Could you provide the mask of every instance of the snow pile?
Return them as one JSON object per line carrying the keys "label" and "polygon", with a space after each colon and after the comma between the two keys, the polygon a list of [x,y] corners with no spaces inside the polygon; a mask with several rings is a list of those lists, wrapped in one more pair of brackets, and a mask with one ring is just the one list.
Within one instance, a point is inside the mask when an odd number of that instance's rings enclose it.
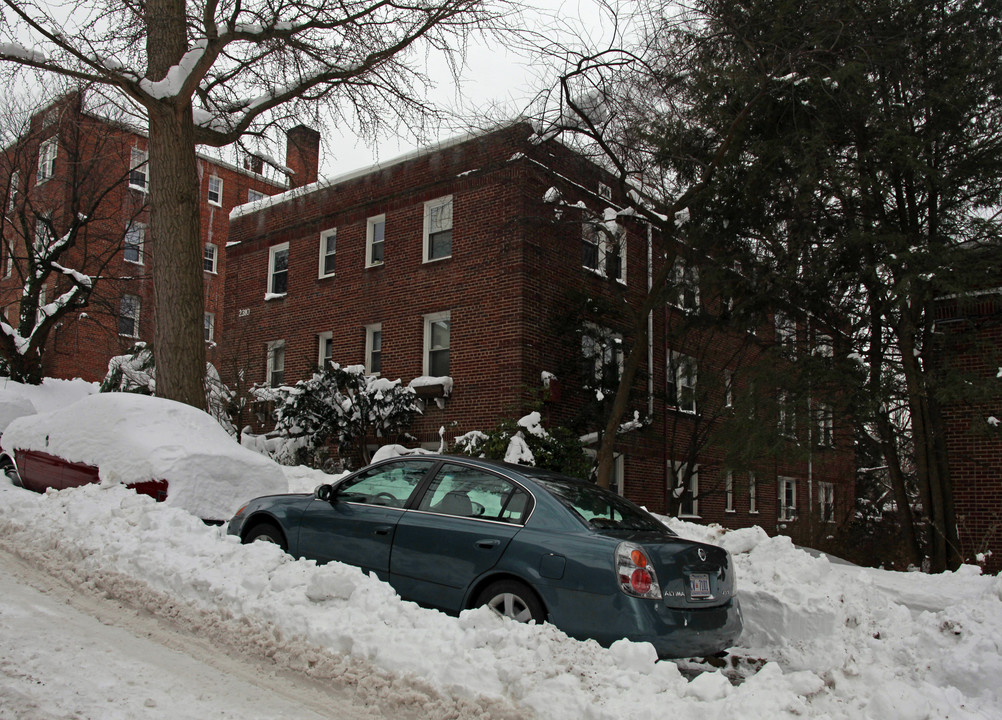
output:
{"label": "snow pile", "polygon": [[63,408],[67,405],[99,391],[99,385],[79,379],[67,380],[45,378],[41,385],[28,385],[5,378],[0,378],[0,387],[6,394],[20,396],[30,401],[38,412],[46,412]]}
{"label": "snow pile", "polygon": [[280,467],[272,461],[241,446],[210,416],[187,405],[159,398],[128,393],[106,393],[88,396],[62,409],[16,419],[7,427],[2,439],[4,449],[22,448],[50,453],[70,461],[84,463],[98,467],[102,484],[128,484],[151,480],[165,480],[169,483],[167,502],[205,519],[228,519],[242,503],[256,496],[287,491],[288,487]]}

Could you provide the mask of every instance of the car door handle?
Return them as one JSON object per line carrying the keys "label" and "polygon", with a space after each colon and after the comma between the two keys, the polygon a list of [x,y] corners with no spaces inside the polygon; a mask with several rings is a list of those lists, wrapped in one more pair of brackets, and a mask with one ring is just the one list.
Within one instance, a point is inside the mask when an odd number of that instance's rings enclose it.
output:
{"label": "car door handle", "polygon": [[492,549],[496,547],[500,544],[500,541],[496,539],[484,539],[476,541],[475,545],[479,548],[488,550]]}
{"label": "car door handle", "polygon": [[383,536],[388,535],[392,529],[392,526],[381,526],[374,528],[373,534]]}

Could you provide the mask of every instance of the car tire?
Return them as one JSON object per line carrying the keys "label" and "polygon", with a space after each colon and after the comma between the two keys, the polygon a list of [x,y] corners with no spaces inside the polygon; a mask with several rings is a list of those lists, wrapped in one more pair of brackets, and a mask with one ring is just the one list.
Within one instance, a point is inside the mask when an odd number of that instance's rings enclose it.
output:
{"label": "car tire", "polygon": [[266,522],[255,525],[244,537],[243,542],[248,544],[256,541],[269,542],[278,545],[282,550],[287,552],[288,548],[284,535],[279,528],[272,524]]}
{"label": "car tire", "polygon": [[23,487],[21,479],[15,466],[11,463],[7,463],[3,465],[2,470],[3,474],[8,478],[15,487]]}
{"label": "car tire", "polygon": [[499,615],[511,618],[519,622],[528,622],[532,621],[538,624],[544,622],[546,615],[543,605],[533,590],[526,584],[513,580],[500,580],[489,585],[477,596],[476,607],[486,606]]}

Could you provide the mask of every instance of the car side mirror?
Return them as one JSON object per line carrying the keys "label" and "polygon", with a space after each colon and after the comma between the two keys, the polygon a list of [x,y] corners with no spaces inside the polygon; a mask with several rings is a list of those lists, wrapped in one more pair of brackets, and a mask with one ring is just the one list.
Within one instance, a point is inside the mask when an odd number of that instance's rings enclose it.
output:
{"label": "car side mirror", "polygon": [[333,502],[334,498],[333,486],[329,484],[321,484],[314,489],[314,498],[326,502]]}

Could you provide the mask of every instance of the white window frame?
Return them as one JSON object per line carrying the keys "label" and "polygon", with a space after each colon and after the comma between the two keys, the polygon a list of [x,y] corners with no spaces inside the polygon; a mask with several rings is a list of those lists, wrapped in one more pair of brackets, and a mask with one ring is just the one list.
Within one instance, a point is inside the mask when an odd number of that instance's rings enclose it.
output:
{"label": "white window frame", "polygon": [[819,403],[816,409],[816,415],[818,435],[817,444],[822,447],[834,447],[834,411],[833,406],[827,403]]}
{"label": "white window frame", "polygon": [[582,354],[586,361],[590,363],[590,376],[589,381],[600,385],[604,384],[607,367],[616,366],[616,382],[621,378],[624,365],[624,352],[621,335],[610,330],[592,323],[585,323],[585,328],[582,334]]}
{"label": "white window frame", "polygon": [[[669,406],[680,412],[691,414],[696,414],[698,409],[697,397],[698,387],[698,363],[695,357],[674,351],[669,351],[667,358],[666,378],[668,386],[667,401]],[[691,393],[691,401],[683,403],[684,391]]]}
{"label": "white window frame", "polygon": [[[317,333],[317,365],[323,370],[328,369],[328,362],[332,361],[333,357],[333,333],[329,331]],[[331,352],[330,356],[326,353],[329,348]]]}
{"label": "white window frame", "polygon": [[[385,247],[386,217],[385,213],[367,218],[365,267],[375,267],[382,266],[385,261]],[[375,227],[382,223],[383,231],[383,237],[377,244],[375,241]],[[382,257],[378,260],[373,261],[373,249],[376,244],[381,245],[381,251]]]}
{"label": "white window frame", "polygon": [[[336,227],[321,232],[319,240],[319,253],[318,276],[319,279],[334,277],[336,272],[336,253],[337,231]],[[332,267],[327,273],[327,260],[330,259]],[[330,251],[330,241],[333,240],[333,245],[334,249]]]}
{"label": "white window frame", "polygon": [[835,505],[834,494],[835,488],[834,483],[829,482],[819,481],[818,488],[819,518],[821,522],[831,523],[835,523]]}
{"label": "white window frame", "polygon": [[[449,195],[429,201],[424,203],[423,236],[423,257],[425,263],[434,262],[451,258],[452,254],[453,204],[453,196]],[[432,257],[432,235],[438,233],[447,231],[450,233],[449,250],[447,254]],[[432,228],[432,223],[435,211],[447,207],[448,227],[444,226],[444,218],[442,225],[437,228]]]}
{"label": "white window frame", "polygon": [[36,185],[43,183],[54,176],[56,160],[58,155],[58,136],[53,136],[39,144],[38,166],[36,180]]}
{"label": "white window frame", "polygon": [[[136,338],[140,337],[139,328],[141,305],[141,297],[131,294],[123,294],[120,300],[119,327],[119,336]],[[131,333],[122,332],[122,326],[121,322],[123,317],[131,318],[133,327]],[[125,305],[127,297],[135,301],[131,309],[135,312],[131,315],[126,314],[126,309]]]}
{"label": "white window frame", "polygon": [[[678,518],[697,518],[701,517],[699,514],[699,472],[700,466],[696,464],[691,475],[689,485],[689,502],[691,502],[690,512],[683,512],[683,504],[679,505]],[[680,486],[678,480],[686,471],[688,463],[681,462],[669,461],[672,466],[673,493]]]}
{"label": "white window frame", "polygon": [[[445,311],[436,313],[430,314],[424,316],[424,339],[423,362],[423,375],[428,376],[432,376],[432,363],[431,352],[449,351],[450,355],[449,369],[451,373],[451,311]],[[437,324],[443,322],[448,323],[449,333],[449,345],[445,347],[433,347],[432,343],[433,327]]]}
{"label": "white window frame", "polygon": [[699,271],[697,266],[687,264],[682,258],[676,258],[673,266],[672,275],[673,288],[669,298],[670,304],[684,312],[691,313],[699,312],[700,306]]}
{"label": "white window frame", "polygon": [[[126,229],[123,239],[123,261],[139,265],[143,265],[144,253],[144,246],[146,226],[141,223],[132,223]],[[127,249],[131,246],[136,248],[136,259],[129,259],[126,255]],[[135,238],[136,242],[129,243],[130,236]]]}
{"label": "white window frame", "polygon": [[[269,263],[268,268],[266,297],[283,297],[287,295],[288,291],[289,248],[289,243],[286,242],[269,247]],[[285,290],[281,292],[274,292],[274,281],[276,273],[276,257],[284,251],[286,254],[286,267],[282,272],[286,274]]]}
{"label": "white window frame", "polygon": [[[129,188],[144,192],[148,192],[149,179],[148,152],[133,146],[130,153],[130,171],[128,184]],[[142,183],[134,182],[134,177],[142,176]]]}
{"label": "white window frame", "polygon": [[255,202],[263,199],[268,196],[267,194],[252,188],[248,188],[247,195],[247,202]]}
{"label": "white window frame", "polygon": [[734,497],[734,474],[732,470],[727,470],[724,477],[725,485],[725,512],[732,513],[736,512],[735,510]]}
{"label": "white window frame", "polygon": [[[582,225],[582,243],[595,249],[595,263],[594,267],[586,263],[582,254],[582,267],[604,277],[609,277],[623,285],[627,285],[627,235],[625,227],[619,225],[620,232],[616,238],[612,238],[610,233],[598,216],[586,210]],[[613,246],[618,247],[619,271],[616,276],[610,276],[609,271],[609,259],[613,254]]]}
{"label": "white window frame", "polygon": [[36,217],[35,226],[35,236],[33,242],[33,248],[36,255],[40,257],[46,249],[53,239],[50,230],[49,224],[51,221],[47,214],[40,217]]}
{"label": "white window frame", "polygon": [[[625,461],[623,453],[614,452],[613,466],[613,470],[609,489],[621,496],[625,496]],[[582,451],[595,463],[597,461],[598,450],[586,448]]]}
{"label": "white window frame", "polygon": [[9,179],[8,194],[7,213],[9,214],[14,212],[16,205],[16,198],[19,192],[20,176],[19,170],[13,170]]}
{"label": "white window frame", "polygon": [[[218,248],[214,243],[206,243],[203,248],[203,271],[212,274],[217,274],[218,270],[218,259],[219,255]],[[210,260],[211,268],[206,268],[205,266],[206,260]],[[210,249],[211,247],[211,258],[209,257]]]}
{"label": "white window frame", "polygon": [[[214,174],[209,176],[207,186],[207,201],[210,206],[222,207],[223,191],[223,178]],[[213,185],[217,183],[217,187],[214,189]],[[213,195],[217,198],[213,201]]]}
{"label": "white window frame", "polygon": [[778,520],[781,522],[791,522],[796,520],[797,488],[796,478],[781,476],[777,478],[778,494]]}
{"label": "white window frame", "polygon": [[214,313],[209,312],[205,312],[204,315],[203,327],[204,333],[204,339],[206,343],[214,343],[215,317]]}
{"label": "white window frame", "polygon": [[[381,376],[382,332],[382,323],[377,323],[365,326],[365,370],[368,375]],[[373,370],[373,353],[379,352],[380,366],[380,370]],[[378,352],[375,348],[376,333],[379,333],[379,347]]]}
{"label": "white window frame", "polygon": [[602,182],[598,182],[597,187],[597,193],[600,199],[611,201],[612,197],[612,191],[611,187],[607,184]]}
{"label": "white window frame", "polygon": [[750,471],[748,474],[749,506],[749,514],[759,514],[759,511],[757,507],[757,480],[755,472]]}
{"label": "white window frame", "polygon": [[[268,342],[267,347],[266,385],[273,388],[278,387],[284,384],[285,353],[286,349],[285,339]],[[282,376],[281,380],[277,385],[274,381],[274,376],[276,372],[281,372]],[[280,359],[281,363],[276,363],[276,357]]]}

